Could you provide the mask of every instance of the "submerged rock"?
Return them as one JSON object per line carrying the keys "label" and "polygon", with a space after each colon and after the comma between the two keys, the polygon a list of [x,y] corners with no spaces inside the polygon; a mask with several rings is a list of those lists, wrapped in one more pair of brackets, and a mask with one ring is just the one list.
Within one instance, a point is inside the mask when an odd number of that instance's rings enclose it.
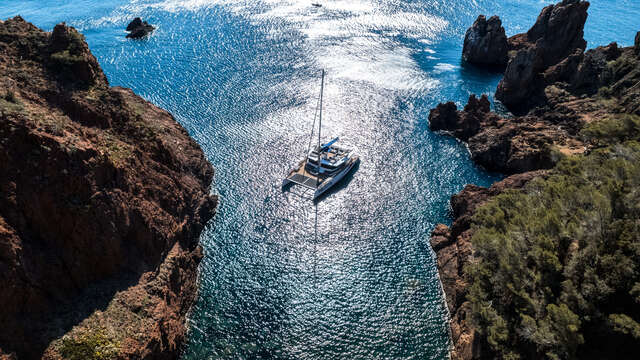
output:
{"label": "submerged rock", "polygon": [[498,67],[502,67],[506,66],[508,59],[508,44],[504,29],[498,16],[492,16],[487,20],[484,15],[480,15],[471,27],[466,31],[463,48],[463,58],[466,62],[483,66]]}
{"label": "submerged rock", "polygon": [[126,29],[130,33],[125,37],[130,38],[138,39],[146,36],[150,34],[155,28],[146,21],[142,21],[140,17],[136,17],[134,20],[129,23]]}

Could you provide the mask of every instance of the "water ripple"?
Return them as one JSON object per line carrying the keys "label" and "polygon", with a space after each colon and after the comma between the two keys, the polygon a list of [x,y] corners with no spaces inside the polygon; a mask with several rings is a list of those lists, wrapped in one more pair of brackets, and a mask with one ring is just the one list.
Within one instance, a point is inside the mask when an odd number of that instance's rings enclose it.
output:
{"label": "water ripple", "polygon": [[[112,84],[126,86],[174,114],[196,140],[216,168],[215,189],[221,196],[219,212],[200,238],[206,253],[200,267],[200,295],[189,320],[190,341],[183,355],[183,359],[446,359],[449,345],[447,316],[428,236],[435,223],[448,221],[448,197],[468,183],[487,185],[498,177],[474,167],[463,144],[428,131],[426,118],[430,107],[447,98],[462,104],[470,93],[492,93],[500,77],[460,66],[461,38],[478,13],[501,14],[509,35],[522,30],[535,19],[541,5],[539,0],[488,1],[400,0],[323,0],[321,9],[310,6],[311,1],[269,0],[80,0],[70,3],[53,0],[1,1],[0,14],[5,18],[18,12],[38,25],[49,29],[62,20],[82,30]],[[339,137],[357,150],[363,160],[359,168],[317,205],[280,190],[281,177],[306,149],[318,91],[319,68],[327,69],[324,134]],[[627,46],[632,42],[640,7],[635,1],[593,2],[585,35],[591,46],[614,40]],[[159,28],[144,41],[125,41],[123,29],[132,16],[141,16]]]}

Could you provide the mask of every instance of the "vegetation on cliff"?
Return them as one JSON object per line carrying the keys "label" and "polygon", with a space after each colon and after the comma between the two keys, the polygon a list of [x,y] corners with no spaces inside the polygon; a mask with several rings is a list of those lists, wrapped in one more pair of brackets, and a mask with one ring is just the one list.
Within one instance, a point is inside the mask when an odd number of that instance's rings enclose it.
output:
{"label": "vegetation on cliff", "polygon": [[[438,267],[451,314],[452,359],[500,358],[515,359],[634,358],[633,352],[640,345],[640,129],[640,33],[636,34],[634,47],[621,48],[615,43],[584,51],[583,27],[587,15],[588,1],[565,0],[544,8],[534,26],[528,32],[506,39],[510,48],[508,67],[495,95],[508,109],[520,116],[506,117],[490,111],[488,99],[472,95],[462,111],[453,103],[439,104],[429,115],[430,129],[445,131],[467,142],[474,162],[488,169],[513,175],[487,189],[470,185],[451,199],[454,221],[450,228],[440,224],[432,233],[431,243],[438,257]],[[504,40],[498,31],[481,39],[476,45],[489,44],[492,36]],[[468,33],[485,34],[474,24]]]}
{"label": "vegetation on cliff", "polygon": [[640,191],[640,146],[639,140],[640,116],[622,115],[589,124],[582,132],[588,140],[608,146],[595,149],[588,154],[569,157],[558,164],[547,178],[531,181],[521,190],[505,191],[477,209],[472,221],[474,232],[472,239],[476,260],[464,269],[470,284],[468,298],[471,302],[474,323],[496,354],[505,359],[546,357],[551,359],[600,358],[615,353],[622,357],[631,356],[640,343]]}

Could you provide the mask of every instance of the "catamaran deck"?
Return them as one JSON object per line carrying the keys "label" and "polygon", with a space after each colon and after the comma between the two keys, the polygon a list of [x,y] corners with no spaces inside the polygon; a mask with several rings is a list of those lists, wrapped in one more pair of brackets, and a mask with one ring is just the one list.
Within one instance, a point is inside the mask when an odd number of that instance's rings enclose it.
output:
{"label": "catamaran deck", "polygon": [[297,184],[310,188],[314,189],[326,179],[326,175],[317,174],[319,175],[314,175],[308,172],[305,167],[307,162],[304,160],[296,171],[290,173],[287,179]]}

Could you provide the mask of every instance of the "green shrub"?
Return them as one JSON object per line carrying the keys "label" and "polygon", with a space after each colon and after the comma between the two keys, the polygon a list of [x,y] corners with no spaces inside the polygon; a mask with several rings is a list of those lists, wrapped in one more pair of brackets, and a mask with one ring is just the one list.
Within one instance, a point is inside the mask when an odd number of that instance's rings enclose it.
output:
{"label": "green shrub", "polygon": [[616,143],[640,138],[640,116],[632,114],[618,114],[605,119],[587,124],[581,131],[582,137],[586,140],[601,146],[607,146]]}
{"label": "green shrub", "polygon": [[67,337],[63,338],[59,350],[59,352],[64,359],[75,360],[105,360],[114,358],[117,354],[119,350],[119,344],[110,340],[103,331],[95,331],[91,332],[88,332],[76,337]]}
{"label": "green shrub", "polygon": [[6,100],[13,103],[17,103],[17,100],[15,96],[15,92],[11,90],[7,90],[7,91],[4,97],[5,99]]}
{"label": "green shrub", "polygon": [[12,100],[14,101],[7,100],[4,98],[0,98],[0,114],[10,114],[25,113],[24,104],[17,98],[13,97]]}
{"label": "green shrub", "polygon": [[[464,269],[470,284],[468,298],[472,305],[472,316],[477,328],[500,358],[512,358],[521,354],[526,358],[570,359],[584,357],[591,350],[609,349],[620,354],[631,353],[640,343],[636,335],[640,334],[640,243],[640,143],[631,141],[592,151],[590,155],[569,157],[559,163],[548,178],[532,180],[522,191],[507,191],[476,210],[473,220],[474,233],[472,240],[477,260]],[[637,117],[622,117],[590,128],[589,137],[615,139],[632,137],[638,124]]]}
{"label": "green shrub", "polygon": [[50,57],[52,64],[57,71],[67,72],[76,65],[85,61],[83,57],[84,37],[83,35],[73,30],[69,30],[69,43],[66,49],[53,53]]}
{"label": "green shrub", "polygon": [[69,33],[70,37],[70,42],[69,47],[68,49],[71,54],[77,54],[82,52],[83,46],[85,42],[85,36],[80,33],[76,31],[71,31],[71,29]]}
{"label": "green shrub", "polygon": [[605,86],[598,89],[597,95],[602,98],[608,98],[612,96],[612,91],[610,87]]}
{"label": "green shrub", "polygon": [[68,50],[63,50],[65,51],[58,52],[51,55],[51,60],[55,63],[66,66],[71,66],[75,64],[83,61],[83,58],[81,56],[71,55],[70,51]]}

